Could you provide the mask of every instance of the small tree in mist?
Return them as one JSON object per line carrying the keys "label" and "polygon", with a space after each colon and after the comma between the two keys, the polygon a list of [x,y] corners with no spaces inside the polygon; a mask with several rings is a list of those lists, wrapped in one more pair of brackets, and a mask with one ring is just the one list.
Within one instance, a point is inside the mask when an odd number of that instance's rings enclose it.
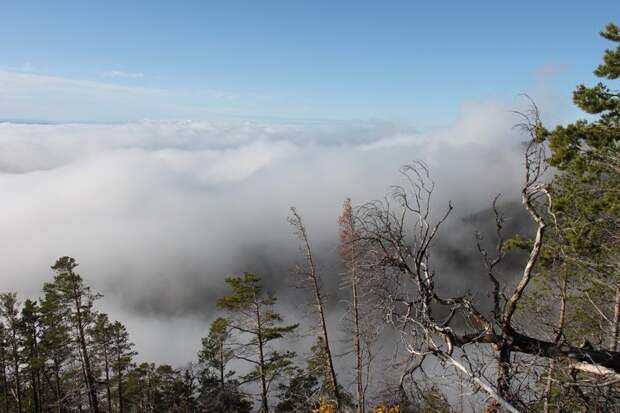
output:
{"label": "small tree in mist", "polygon": [[319,381],[316,375],[311,372],[310,369],[306,370],[301,368],[296,368],[290,371],[288,382],[279,384],[277,397],[279,401],[275,409],[276,413],[290,413],[302,411],[307,411],[318,407],[320,400],[320,390]]}
{"label": "small tree in mist", "polygon": [[200,369],[199,377],[200,385],[200,406],[207,412],[217,412],[226,411],[242,413],[251,411],[252,403],[241,390],[238,380],[233,377],[235,372],[226,370],[227,365],[234,357],[234,352],[230,345],[231,335],[228,319],[218,318],[211,323],[208,336],[202,339],[202,347],[198,354],[198,358]]}
{"label": "small tree in mist", "polygon": [[228,320],[220,317],[213,321],[211,324],[208,336],[202,339],[202,347],[198,355],[199,363],[203,364],[210,375],[215,375],[218,379],[221,386],[224,386],[226,378],[230,377],[235,372],[226,372],[226,366],[234,357],[234,353],[229,346],[230,334]]}
{"label": "small tree in mist", "polygon": [[128,333],[125,326],[120,321],[116,321],[111,324],[111,335],[110,352],[112,360],[111,364],[111,368],[115,375],[117,403],[119,413],[124,413],[126,401],[125,390],[126,376],[128,371],[133,365],[133,359],[138,353],[133,350],[134,344],[130,341]]}
{"label": "small tree in mist", "polygon": [[285,338],[297,328],[298,324],[282,325],[283,321],[280,315],[272,309],[277,299],[274,295],[264,292],[260,278],[253,274],[245,273],[239,277],[232,277],[225,279],[232,291],[229,295],[220,298],[217,303],[218,307],[227,311],[229,315],[228,322],[231,329],[237,333],[237,337],[240,341],[235,350],[235,357],[248,363],[252,366],[251,372],[245,375],[242,380],[250,382],[258,382],[260,389],[260,411],[264,413],[269,412],[269,394],[271,385],[286,369],[290,368],[295,353],[290,351],[277,351],[272,347],[275,341]]}

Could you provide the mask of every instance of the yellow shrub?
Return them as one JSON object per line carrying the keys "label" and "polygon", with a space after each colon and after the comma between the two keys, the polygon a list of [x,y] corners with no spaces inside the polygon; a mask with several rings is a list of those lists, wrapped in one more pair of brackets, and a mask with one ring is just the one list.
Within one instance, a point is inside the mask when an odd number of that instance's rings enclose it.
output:
{"label": "yellow shrub", "polygon": [[397,405],[390,406],[388,405],[382,404],[380,405],[375,407],[373,411],[373,413],[400,413],[400,407]]}
{"label": "yellow shrub", "polygon": [[332,401],[325,400],[321,400],[320,403],[319,408],[317,409],[312,410],[312,413],[336,413],[336,403]]}

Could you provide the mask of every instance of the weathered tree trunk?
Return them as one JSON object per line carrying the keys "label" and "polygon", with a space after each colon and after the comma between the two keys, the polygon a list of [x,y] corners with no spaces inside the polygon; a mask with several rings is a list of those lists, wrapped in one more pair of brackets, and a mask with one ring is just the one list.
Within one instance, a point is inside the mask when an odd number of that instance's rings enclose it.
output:
{"label": "weathered tree trunk", "polygon": [[330,381],[333,388],[334,396],[337,405],[337,409],[340,410],[341,404],[341,398],[331,350],[324,308],[324,303],[319,284],[319,276],[317,273],[305,226],[303,224],[301,217],[297,212],[295,208],[290,208],[293,215],[291,222],[297,229],[299,237],[302,242],[308,266],[307,278],[310,282],[312,291],[314,296],[315,305],[318,311],[321,334],[324,340],[324,349],[327,359]]}
{"label": "weathered tree trunk", "polygon": [[612,375],[620,380],[620,351],[613,352],[606,350],[589,349],[558,344],[528,336],[513,331],[505,337],[491,331],[486,331],[476,335],[458,336],[453,336],[454,344],[460,346],[471,343],[482,343],[498,345],[507,342],[512,352],[534,355],[540,357],[554,359],[561,359],[569,363],[573,369],[599,375]]}
{"label": "weathered tree trunk", "polygon": [[511,352],[509,346],[505,345],[500,345],[497,359],[498,361],[498,367],[497,386],[499,395],[503,398],[510,402],[512,399],[510,389],[511,367]]}
{"label": "weathered tree trunk", "polygon": [[326,359],[327,358],[331,382],[338,409],[339,410],[341,406],[341,402],[339,390],[330,346],[329,341],[325,316],[323,303],[317,279],[313,278],[316,304],[318,308],[322,334],[324,339]]}
{"label": "weathered tree trunk", "polygon": [[356,231],[351,201],[348,197],[344,203],[342,213],[338,220],[340,227],[340,239],[341,243],[339,251],[342,258],[349,276],[349,281],[351,285],[351,293],[352,299],[351,310],[353,325],[353,350],[355,358],[355,365],[357,413],[364,413],[365,409],[365,399],[363,379],[363,366],[361,342],[360,313],[359,308],[358,279],[358,252],[356,246],[356,242],[359,235]]}
{"label": "weathered tree trunk", "polygon": [[447,354],[444,354],[440,357],[445,361],[453,365],[457,369],[466,375],[469,380],[481,388],[492,397],[507,411],[511,413],[522,413],[499,394],[490,386],[486,382],[482,380],[478,377],[472,374],[459,362],[451,356]]}
{"label": "weathered tree trunk", "polygon": [[355,367],[356,371],[357,397],[357,413],[364,413],[365,406],[362,368],[363,370],[361,348],[361,334],[359,322],[358,296],[357,275],[355,269],[353,269],[351,274],[352,290],[352,300],[354,324],[354,347],[356,363]]}

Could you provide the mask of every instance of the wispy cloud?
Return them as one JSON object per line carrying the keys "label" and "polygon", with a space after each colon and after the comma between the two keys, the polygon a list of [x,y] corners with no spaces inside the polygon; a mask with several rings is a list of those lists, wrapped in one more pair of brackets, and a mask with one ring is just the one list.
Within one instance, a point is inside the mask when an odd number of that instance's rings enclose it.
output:
{"label": "wispy cloud", "polygon": [[[0,68],[0,119],[33,120],[57,122],[71,121],[88,122],[106,122],[133,121],[147,119],[200,119],[231,116],[260,117],[272,115],[277,111],[269,109],[281,104],[274,99],[268,100],[263,95],[214,89],[170,89],[123,84],[122,79],[137,79],[142,73],[128,73],[117,71],[107,72],[106,80],[93,80],[75,79],[32,72],[24,69],[33,69],[31,64],[22,70],[15,68]],[[290,108],[281,116],[300,117],[294,108]]]}
{"label": "wispy cloud", "polygon": [[144,77],[144,74],[140,72],[129,72],[118,70],[111,70],[103,73],[104,78],[105,77],[118,78],[129,78],[133,79],[142,78]]}

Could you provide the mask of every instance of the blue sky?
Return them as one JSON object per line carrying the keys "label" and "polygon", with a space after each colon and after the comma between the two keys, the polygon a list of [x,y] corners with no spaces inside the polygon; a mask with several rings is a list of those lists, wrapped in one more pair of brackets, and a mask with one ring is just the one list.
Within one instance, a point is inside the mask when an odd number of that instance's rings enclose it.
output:
{"label": "blue sky", "polygon": [[425,127],[451,121],[464,101],[493,96],[514,96],[543,84],[568,95],[576,83],[594,81],[591,73],[607,44],[597,34],[608,21],[620,22],[620,1],[507,2],[321,1],[231,1],[169,1],[2,1],[0,17],[0,108],[0,118],[22,119],[100,121],[128,121],[143,118],[204,118],[220,116],[326,119],[385,119]]}

